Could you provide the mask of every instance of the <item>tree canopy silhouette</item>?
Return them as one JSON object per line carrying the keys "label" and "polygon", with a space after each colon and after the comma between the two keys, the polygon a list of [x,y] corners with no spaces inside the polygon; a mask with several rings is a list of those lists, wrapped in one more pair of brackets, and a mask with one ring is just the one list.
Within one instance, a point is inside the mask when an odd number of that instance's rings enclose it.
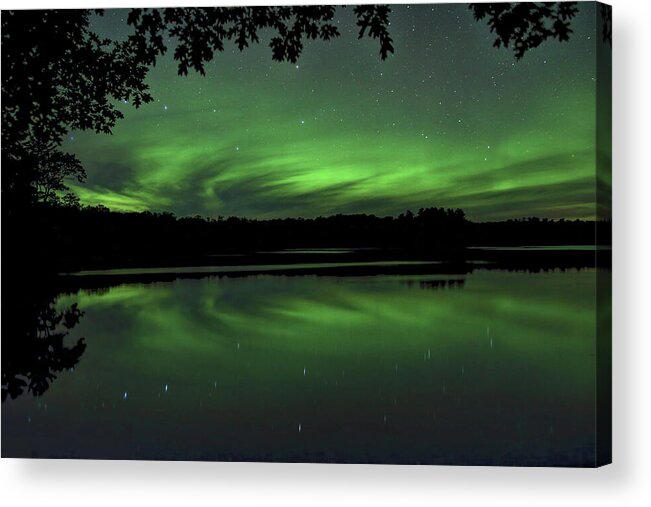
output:
{"label": "tree canopy silhouette", "polygon": [[514,53],[517,59],[521,59],[528,50],[537,47],[548,38],[555,38],[561,41],[567,41],[572,31],[570,27],[571,22],[578,12],[577,2],[557,2],[543,3],[526,2],[522,3],[479,3],[470,5],[477,21],[487,18],[489,27],[497,36],[494,42],[495,47],[513,47]]}
{"label": "tree canopy silhouette", "polygon": [[[469,5],[477,22],[486,19],[491,31],[497,36],[494,42],[495,47],[513,48],[514,54],[517,59],[521,59],[527,51],[537,47],[548,39],[556,39],[560,41],[568,41],[572,32],[571,25],[572,21],[579,11],[578,2],[522,2],[512,3],[505,2],[501,3],[474,3]],[[600,14],[602,21],[602,37],[604,41],[610,44],[612,35],[611,20],[611,8],[607,5],[601,5]]]}

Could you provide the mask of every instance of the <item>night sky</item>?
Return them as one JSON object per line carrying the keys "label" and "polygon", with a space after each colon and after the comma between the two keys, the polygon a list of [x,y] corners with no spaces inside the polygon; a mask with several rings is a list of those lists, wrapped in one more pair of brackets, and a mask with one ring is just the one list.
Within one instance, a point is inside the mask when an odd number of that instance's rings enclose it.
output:
{"label": "night sky", "polygon": [[[272,217],[328,215],[338,213],[368,213],[390,215],[429,206],[462,207],[473,221],[536,216],[555,218],[595,218],[595,45],[601,42],[595,32],[595,9],[592,4],[581,4],[570,43],[548,41],[517,62],[511,51],[492,47],[493,38],[485,22],[475,22],[466,4],[393,6],[390,29],[396,53],[382,62],[377,40],[358,40],[352,9],[340,10],[337,18],[342,36],[334,41],[308,43],[297,65],[274,62],[265,40],[241,53],[231,44],[206,67],[206,76],[179,77],[170,50],[148,77],[154,102],[136,110],[128,104],[119,104],[125,115],[111,136],[86,132],[71,133],[65,147],[79,156],[88,172],[87,183],[73,187],[85,204],[103,204],[114,210],[171,211],[178,215]],[[118,37],[126,33],[126,11],[112,10],[95,25],[102,34]]]}

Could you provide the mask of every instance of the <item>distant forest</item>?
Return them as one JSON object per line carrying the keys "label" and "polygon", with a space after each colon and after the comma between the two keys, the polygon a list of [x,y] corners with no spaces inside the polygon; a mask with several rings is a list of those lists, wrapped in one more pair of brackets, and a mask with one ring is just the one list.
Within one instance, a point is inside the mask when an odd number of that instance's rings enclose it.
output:
{"label": "distant forest", "polygon": [[313,218],[255,219],[233,217],[206,218],[199,216],[178,218],[169,213],[111,211],[103,206],[53,206],[43,205],[22,223],[17,235],[23,237],[23,245],[32,244],[31,250],[41,250],[40,262],[52,263],[60,268],[115,267],[126,265],[155,265],[222,254],[222,258],[234,252],[260,252],[302,248],[362,248],[393,249],[423,253],[477,246],[554,245],[594,245],[599,237],[599,244],[610,244],[610,223],[578,220],[552,220],[534,217],[496,222],[471,222],[462,209],[424,208],[415,213],[408,211],[396,217],[381,217],[366,214],[338,215]]}

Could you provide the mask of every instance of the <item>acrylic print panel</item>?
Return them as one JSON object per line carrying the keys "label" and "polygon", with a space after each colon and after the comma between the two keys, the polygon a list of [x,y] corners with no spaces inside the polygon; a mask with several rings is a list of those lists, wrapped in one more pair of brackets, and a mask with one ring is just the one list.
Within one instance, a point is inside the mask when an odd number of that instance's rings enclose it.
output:
{"label": "acrylic print panel", "polygon": [[544,3],[112,10],[2,11],[2,190],[3,194],[2,457],[7,457],[595,467],[610,462],[610,8],[600,3]]}

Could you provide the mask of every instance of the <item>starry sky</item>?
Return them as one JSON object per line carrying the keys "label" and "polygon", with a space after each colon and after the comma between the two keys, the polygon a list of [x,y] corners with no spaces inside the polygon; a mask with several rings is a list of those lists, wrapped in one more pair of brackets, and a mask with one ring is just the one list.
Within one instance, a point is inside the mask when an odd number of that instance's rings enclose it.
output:
{"label": "starry sky", "polygon": [[[260,44],[241,52],[231,45],[206,66],[206,77],[194,73],[180,78],[170,52],[160,60],[147,78],[155,101],[136,110],[129,104],[118,104],[125,116],[110,135],[71,131],[64,148],[78,155],[88,173],[87,182],[71,186],[86,204],[102,204],[116,210],[173,211],[176,215],[233,216],[261,218],[359,213],[390,215],[429,206],[462,207],[471,220],[498,220],[528,216],[590,219],[595,217],[596,85],[596,46],[602,43],[595,28],[596,13],[593,3],[581,4],[569,43],[549,41],[517,61],[510,50],[493,48],[493,38],[485,22],[476,22],[466,4],[393,5],[390,29],[396,53],[381,61],[378,43],[370,39],[358,40],[352,8],[339,10],[336,18],[342,36],[331,42],[309,42],[297,64],[274,62],[264,36]],[[125,10],[110,10],[93,24],[99,33],[119,38],[128,32]]]}

